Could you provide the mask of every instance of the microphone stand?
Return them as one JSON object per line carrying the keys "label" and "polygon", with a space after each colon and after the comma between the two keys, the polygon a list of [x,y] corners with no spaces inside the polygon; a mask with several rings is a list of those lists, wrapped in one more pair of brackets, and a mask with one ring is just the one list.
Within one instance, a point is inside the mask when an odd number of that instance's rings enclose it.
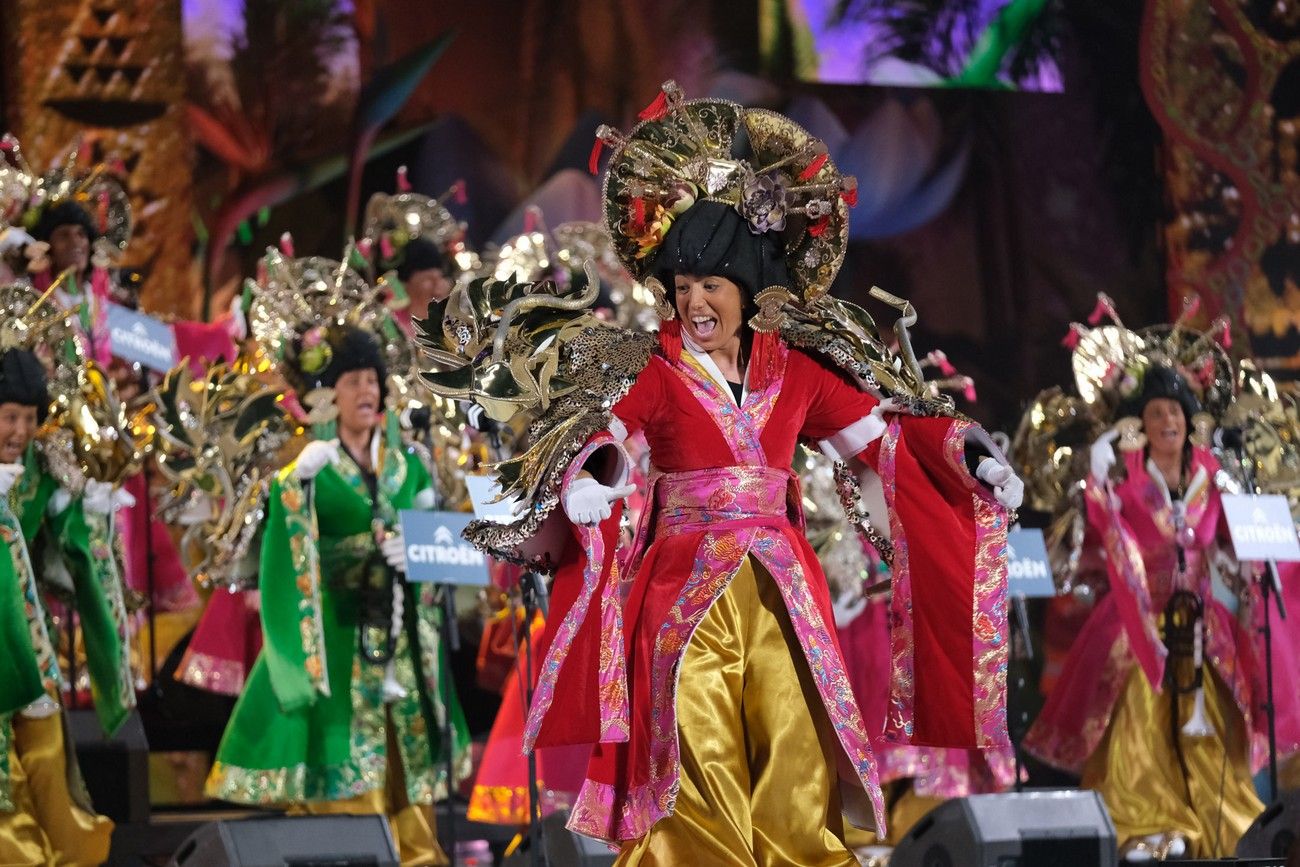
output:
{"label": "microphone stand", "polygon": [[[1017,630],[1024,642],[1026,662],[1033,662],[1034,655],[1025,598],[1024,594],[1019,593],[1012,596],[1013,610],[1009,632],[1010,641],[1008,667],[1009,674],[1007,703],[1009,711],[1017,706],[1013,699],[1019,697],[1024,683],[1024,672],[1019,670],[1016,637]],[[1009,731],[1012,741],[1014,764],[1014,791],[1019,792],[1023,790],[1022,774],[1023,762],[1020,744],[1024,734],[1024,725],[1028,715],[1017,708],[1014,712],[1015,726],[1015,734]]]}
{"label": "microphone stand", "polygon": [[446,850],[452,866],[456,865],[456,844],[457,840],[454,799],[455,787],[454,769],[455,765],[455,731],[452,710],[454,697],[451,673],[451,655],[460,651],[453,584],[443,584],[441,593],[444,618],[442,633],[444,649],[447,656],[447,670],[444,676],[440,673],[444,706],[444,719],[443,732],[445,755],[445,768],[447,776],[447,835],[449,844]]}
{"label": "microphone stand", "polygon": [[[524,687],[523,719],[528,719],[534,697],[532,624],[538,612],[545,618],[549,616],[549,600],[544,578],[535,570],[525,570],[521,575],[519,583],[524,612],[524,626],[521,640],[524,662],[522,671],[518,665],[519,646],[516,647],[516,672],[521,675]],[[542,822],[542,809],[537,755],[535,749],[527,755],[528,783],[528,834],[529,862],[532,867],[545,867],[549,864],[545,842],[545,832]],[[502,447],[499,427],[493,424],[482,427],[471,422],[471,426],[487,439],[489,452],[495,462],[500,460]]]}
{"label": "microphone stand", "polygon": [[[1266,713],[1269,765],[1270,800],[1276,800],[1278,793],[1276,719],[1274,695],[1274,673],[1270,608],[1272,599],[1276,599],[1279,619],[1285,621],[1287,616],[1275,560],[1265,560],[1266,573],[1261,584],[1261,597],[1263,612],[1263,622],[1260,631],[1264,642],[1266,698],[1264,709]],[[1242,441],[1238,440],[1232,447],[1242,468],[1247,490],[1254,496],[1259,493],[1256,483],[1253,460],[1247,455]]]}
{"label": "microphone stand", "polygon": [[[532,654],[532,623],[539,609],[544,619],[548,614],[548,599],[544,579],[536,571],[526,570],[520,578],[521,597],[524,605],[524,627],[522,641],[525,666],[523,672],[525,690],[524,719],[527,720],[533,702],[534,692]],[[542,812],[537,754],[535,748],[527,756],[528,774],[529,806],[528,836],[529,840],[530,864],[536,867],[545,867],[548,863],[545,847],[545,833],[542,823]]]}

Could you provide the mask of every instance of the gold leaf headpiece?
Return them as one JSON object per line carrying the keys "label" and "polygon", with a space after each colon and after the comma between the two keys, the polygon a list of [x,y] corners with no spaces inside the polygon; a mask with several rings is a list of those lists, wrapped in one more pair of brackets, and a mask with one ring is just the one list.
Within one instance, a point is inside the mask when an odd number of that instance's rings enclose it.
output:
{"label": "gold leaf headpiece", "polygon": [[828,156],[825,144],[789,118],[769,110],[745,108],[729,101],[707,99],[684,101],[680,88],[671,81],[664,83],[659,99],[641,115],[644,120],[625,135],[605,125],[596,132],[601,142],[614,148],[604,183],[604,219],[621,261],[637,279],[644,281],[651,275],[657,251],[674,220],[700,198],[724,202],[738,210],[754,232],[780,233],[797,301],[808,303],[827,293],[842,263],[848,238],[848,209],[856,200],[856,179],[842,175]]}

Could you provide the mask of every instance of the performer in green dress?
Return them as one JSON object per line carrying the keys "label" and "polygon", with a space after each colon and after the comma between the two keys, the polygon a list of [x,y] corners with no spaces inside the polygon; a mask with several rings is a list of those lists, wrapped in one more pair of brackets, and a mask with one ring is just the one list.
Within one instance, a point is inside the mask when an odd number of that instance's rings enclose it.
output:
{"label": "performer in green dress", "polygon": [[[448,668],[439,639],[441,613],[430,588],[405,581],[405,548],[397,518],[402,509],[431,508],[435,499],[429,474],[414,452],[400,444],[390,393],[393,344],[381,344],[370,326],[390,321],[361,298],[348,301],[345,289],[355,272],[324,260],[286,260],[272,253],[267,284],[256,290],[252,308],[254,333],[281,363],[284,375],[309,405],[317,436],[271,483],[261,552],[260,599],[264,645],[230,721],[206,788],[211,796],[240,803],[284,806],[296,813],[386,813],[404,864],[447,864],[435,838],[431,805],[446,791],[445,713],[451,712],[457,733],[455,751],[463,756],[468,742],[459,705],[443,706]],[[296,285],[291,307],[276,307],[276,291]],[[314,321],[301,311],[309,308],[322,312]]]}
{"label": "performer in green dress", "polygon": [[23,348],[11,348],[0,354],[0,532],[7,549],[0,557],[0,650],[10,669],[0,681],[0,864],[99,864],[107,858],[113,821],[95,814],[81,780],[74,753],[68,746],[61,704],[65,681],[59,666],[57,635],[46,606],[46,589],[67,584],[67,598],[78,617],[95,707],[105,732],[114,733],[135,706],[127,653],[126,616],[121,580],[111,548],[111,512],[124,501],[108,483],[85,479],[74,461],[52,441],[35,438],[51,407],[45,369],[35,354]]}

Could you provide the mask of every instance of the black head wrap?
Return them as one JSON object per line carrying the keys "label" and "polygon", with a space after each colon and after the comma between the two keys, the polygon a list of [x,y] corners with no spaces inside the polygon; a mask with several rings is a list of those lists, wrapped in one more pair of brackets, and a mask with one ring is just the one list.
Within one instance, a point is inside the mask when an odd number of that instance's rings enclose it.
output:
{"label": "black head wrap", "polygon": [[776,232],[754,233],[746,219],[734,208],[722,202],[703,200],[697,202],[674,220],[657,254],[653,273],[672,295],[674,274],[688,274],[699,277],[722,276],[738,284],[747,297],[746,309],[752,313],[756,294],[771,286],[789,287],[790,282],[781,235]]}
{"label": "black head wrap", "polygon": [[1190,427],[1191,420],[1201,409],[1200,404],[1187,381],[1176,370],[1164,365],[1152,365],[1144,374],[1140,391],[1125,402],[1120,415],[1140,417],[1146,406],[1151,400],[1163,398],[1177,401],[1183,409],[1185,420]]}
{"label": "black head wrap", "polygon": [[48,413],[50,402],[47,385],[47,376],[44,366],[33,353],[19,349],[10,349],[0,356],[0,404],[13,403],[36,408],[38,423],[43,423]]}
{"label": "black head wrap", "polygon": [[381,347],[375,337],[363,329],[347,325],[327,327],[321,346],[328,347],[328,360],[318,370],[315,363],[321,358],[319,351],[303,347],[301,337],[294,341],[291,363],[300,381],[294,385],[304,393],[318,387],[333,388],[344,373],[357,370],[374,369],[379,380],[381,404],[387,398],[386,368]]}
{"label": "black head wrap", "polygon": [[397,270],[399,279],[407,281],[413,273],[436,268],[446,273],[446,258],[436,244],[424,237],[417,237],[409,242],[403,250],[402,261]]}
{"label": "black head wrap", "polygon": [[48,242],[55,229],[65,225],[78,225],[83,228],[88,239],[92,241],[99,237],[99,230],[91,214],[82,206],[74,201],[65,199],[49,206],[42,212],[32,232],[33,237],[40,241]]}

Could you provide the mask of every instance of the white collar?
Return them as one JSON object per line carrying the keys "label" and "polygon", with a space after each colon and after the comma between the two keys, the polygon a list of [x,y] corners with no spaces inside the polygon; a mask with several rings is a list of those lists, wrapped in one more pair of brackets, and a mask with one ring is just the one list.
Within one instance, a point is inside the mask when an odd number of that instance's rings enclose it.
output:
{"label": "white collar", "polygon": [[[701,348],[683,331],[682,336],[683,346],[721,388],[723,392],[732,402],[736,403],[735,393],[732,389],[732,384],[728,382],[714,359],[706,351]],[[748,382],[748,369],[745,370],[741,401],[742,404],[749,393]]]}

